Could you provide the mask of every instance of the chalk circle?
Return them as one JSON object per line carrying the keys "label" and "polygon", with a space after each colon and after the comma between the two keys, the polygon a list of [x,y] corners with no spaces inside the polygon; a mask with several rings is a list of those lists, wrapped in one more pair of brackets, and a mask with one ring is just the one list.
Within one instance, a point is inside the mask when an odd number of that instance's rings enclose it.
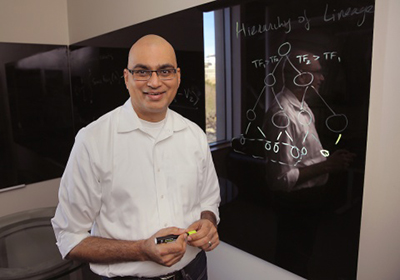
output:
{"label": "chalk circle", "polygon": [[[312,117],[311,113],[307,110],[301,109],[301,111],[299,112],[297,117],[300,124],[302,124],[304,126],[308,126],[310,125],[312,121]],[[300,117],[301,115],[308,115],[308,119],[308,123],[303,123],[301,118]],[[303,118],[307,119],[307,116]]]}
{"label": "chalk circle", "polygon": [[[283,43],[281,46],[280,46],[278,50],[278,54],[281,56],[285,56],[289,54],[291,50],[291,44],[288,42]],[[282,52],[282,50],[280,50],[284,47],[288,47],[287,48],[286,52]]]}
{"label": "chalk circle", "polygon": [[241,135],[239,141],[239,142],[241,145],[245,145],[246,140],[244,136],[243,138],[243,135]]}
{"label": "chalk circle", "polygon": [[[302,72],[300,73],[294,77],[293,82],[295,85],[301,87],[305,87],[309,86],[313,83],[314,79],[314,75],[312,73],[308,72]],[[298,82],[297,79],[298,79],[302,76],[305,76],[308,75],[310,76],[310,81],[308,83],[304,83],[304,84]]]}
{"label": "chalk circle", "polygon": [[[286,113],[282,110],[277,112],[272,116],[271,120],[273,124],[276,128],[287,128],[289,126],[290,122],[290,120]],[[281,115],[286,118],[286,124],[277,124],[275,118],[276,118],[280,117],[278,116]],[[282,119],[281,117],[280,120]]]}
{"label": "chalk circle", "polygon": [[329,157],[330,154],[328,150],[322,150],[319,152],[323,155],[321,156],[328,157]]}
{"label": "chalk circle", "polygon": [[270,87],[275,85],[276,81],[276,79],[273,73],[269,73],[271,74],[268,74],[264,80],[264,82],[266,86],[270,86]]}
{"label": "chalk circle", "polygon": [[[291,156],[296,159],[300,157],[300,152],[299,148],[295,147],[297,146],[292,146],[291,150],[290,151]],[[295,151],[296,151],[296,155],[292,152]]]}
{"label": "chalk circle", "polygon": [[254,110],[253,109],[249,109],[246,113],[247,119],[251,121],[254,121],[256,118],[256,114]]}
{"label": "chalk circle", "polygon": [[279,146],[279,142],[275,142],[273,149],[274,152],[277,153],[278,153],[280,149]]}
{"label": "chalk circle", "polygon": [[348,120],[345,114],[333,114],[327,118],[325,122],[328,129],[333,132],[337,133],[341,133],[342,132],[347,128],[348,124]]}
{"label": "chalk circle", "polygon": [[302,156],[306,156],[308,151],[307,150],[306,146],[305,148],[304,146],[301,150],[301,154]]}

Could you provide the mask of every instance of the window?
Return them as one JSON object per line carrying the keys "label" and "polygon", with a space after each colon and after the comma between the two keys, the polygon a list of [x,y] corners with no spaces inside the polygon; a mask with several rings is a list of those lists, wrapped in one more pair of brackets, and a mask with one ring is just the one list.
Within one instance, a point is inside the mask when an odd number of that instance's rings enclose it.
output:
{"label": "window", "polygon": [[235,129],[232,125],[238,126],[240,132],[240,121],[235,121],[232,112],[234,96],[236,96],[234,88],[235,84],[240,83],[240,79],[233,79],[234,71],[233,66],[231,44],[225,44],[230,41],[230,8],[222,9],[204,13],[203,17],[204,27],[204,47],[205,75],[206,117],[206,132],[209,143],[223,142],[227,142],[231,141]]}
{"label": "window", "polygon": [[205,81],[206,115],[206,132],[209,144],[217,141],[217,128],[216,99],[216,89],[215,46],[215,29],[214,12],[208,12],[203,15],[204,23],[204,41]]}

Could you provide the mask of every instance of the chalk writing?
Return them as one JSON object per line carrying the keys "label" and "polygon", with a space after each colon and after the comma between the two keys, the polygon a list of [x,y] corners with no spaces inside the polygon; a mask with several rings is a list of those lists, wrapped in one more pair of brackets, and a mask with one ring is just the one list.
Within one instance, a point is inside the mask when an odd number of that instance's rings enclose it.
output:
{"label": "chalk writing", "polygon": [[299,16],[298,19],[298,23],[304,23],[304,26],[307,31],[310,30],[310,21],[307,16],[306,14],[306,10],[304,10],[304,15]]}
{"label": "chalk writing", "polygon": [[[311,58],[309,54],[305,54],[296,56],[296,59],[297,57],[299,63],[311,64],[312,61],[323,60],[327,61],[336,60],[341,63],[341,59],[337,51],[327,51],[323,53],[322,57],[317,55],[312,55]],[[279,63],[280,59],[278,55],[275,55],[271,56],[267,59],[255,59],[251,61],[251,63],[256,69],[259,68],[265,68],[269,65],[275,63]]]}
{"label": "chalk writing", "polygon": [[285,30],[286,28],[285,33],[289,33],[291,30],[291,22],[290,18],[286,20],[282,21],[281,21],[280,17],[277,17],[277,21],[274,23],[263,24],[253,25],[247,25],[243,23],[236,22],[236,33],[237,39],[241,33],[244,37],[249,36],[253,36],[257,34],[260,34],[268,32],[272,30],[276,30],[284,28]]}
{"label": "chalk writing", "polygon": [[[197,94],[195,90],[191,89],[183,89],[183,92],[178,92],[174,100],[174,105],[189,107],[196,109],[198,108],[197,105],[200,100],[199,94]],[[186,105],[186,106],[184,105],[185,103]]]}
{"label": "chalk writing", "polygon": [[[296,58],[297,58],[299,63],[311,64],[311,61],[316,61],[321,59],[321,57],[317,55],[312,55],[312,57],[311,58],[309,54],[304,54],[300,55],[297,55]],[[323,57],[322,58],[326,60],[332,60],[337,59],[340,63],[340,59],[341,60],[336,51],[327,51],[323,53]]]}
{"label": "chalk writing", "polygon": [[[291,50],[291,43],[285,42],[278,48],[278,56],[271,56],[275,59],[269,60],[277,63],[271,73],[267,74],[264,80],[264,86],[260,93],[254,106],[246,112],[246,117],[249,122],[244,133],[238,138],[233,138],[232,141],[237,140],[243,146],[248,142],[262,144],[269,160],[278,164],[295,166],[303,160],[308,154],[305,142],[314,143],[320,148],[320,153],[325,157],[329,156],[329,151],[323,149],[318,136],[313,128],[314,116],[305,102],[305,98],[309,91],[313,91],[322,101],[332,114],[326,118],[325,123],[327,128],[332,132],[340,134],[336,141],[336,145],[342,136],[342,132],[348,127],[348,120],[345,115],[336,113],[328,104],[313,85],[314,79],[314,73],[302,71],[296,68],[291,59],[295,59],[297,64],[309,64],[320,59],[331,60],[339,57],[338,52],[334,51],[325,51],[322,56],[307,54],[302,54],[294,56],[290,56]],[[292,67],[298,75],[294,75],[292,83],[303,90],[299,111],[295,120],[297,125],[301,126],[304,133],[301,140],[294,138],[299,136],[292,135],[289,129],[292,124],[292,119],[288,116],[294,112],[288,112],[280,102],[275,91],[274,87],[276,83],[276,72],[280,64],[286,64]],[[279,132],[275,139],[267,139],[266,134],[259,126],[255,126],[260,138],[248,137],[247,136],[254,125],[253,122],[257,119],[256,108],[267,88],[271,90],[279,110],[271,115],[271,120],[272,125],[277,128]],[[267,153],[277,154],[285,150],[292,159],[286,162],[269,157]],[[266,64],[264,60],[255,60],[251,62],[257,67],[264,66]],[[331,124],[332,119],[339,119],[335,126]],[[251,154],[255,158],[263,157],[258,154]],[[241,150],[236,148],[236,152],[243,153]]]}
{"label": "chalk writing", "polygon": [[346,9],[342,9],[338,13],[334,8],[332,12],[329,12],[329,6],[330,5],[326,4],[324,16],[324,21],[326,22],[330,22],[339,21],[345,18],[361,15],[362,15],[362,18],[358,20],[357,25],[359,27],[363,25],[366,19],[366,15],[374,13],[374,5],[371,5],[359,8],[354,8],[350,7]]}
{"label": "chalk writing", "polygon": [[335,145],[337,145],[341,138],[342,134],[339,134],[339,135],[335,143]]}
{"label": "chalk writing", "polygon": [[[261,24],[248,24],[241,22],[236,22],[236,39],[241,35],[244,37],[249,37],[265,33],[272,31],[283,30],[286,34],[292,31],[292,26],[296,21],[296,19],[289,18],[283,19],[279,16],[277,16],[275,21]],[[370,5],[361,7],[350,7],[336,11],[336,9],[331,9],[327,3],[323,12],[323,16],[324,22],[337,22],[350,17],[358,17],[357,26],[360,27],[365,23],[367,15],[374,13],[374,5]],[[307,11],[308,10],[304,9],[302,14],[297,17],[297,23],[302,24],[305,30],[309,31],[311,28],[311,19],[307,15]]]}
{"label": "chalk writing", "polygon": [[102,74],[101,77],[91,77],[91,82],[93,86],[95,86],[105,84],[112,85],[116,83],[117,84],[121,84],[122,82],[121,76],[120,72],[115,70],[115,71],[106,74]]}
{"label": "chalk writing", "polygon": [[99,60],[114,60],[114,56],[111,54],[100,54],[99,56]]}
{"label": "chalk writing", "polygon": [[271,63],[275,63],[279,62],[279,59],[276,55],[272,56],[267,59],[256,59],[252,61],[251,62],[255,68],[261,68],[259,67],[267,68],[265,67]]}

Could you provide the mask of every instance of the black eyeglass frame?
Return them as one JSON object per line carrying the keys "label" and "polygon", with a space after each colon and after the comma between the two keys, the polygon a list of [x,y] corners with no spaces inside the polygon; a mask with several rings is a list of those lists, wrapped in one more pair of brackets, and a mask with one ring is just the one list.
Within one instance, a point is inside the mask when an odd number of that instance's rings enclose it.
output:
{"label": "black eyeglass frame", "polygon": [[[150,70],[136,69],[138,70],[126,68],[130,74],[132,74],[133,77],[135,81],[149,81],[152,76],[153,72],[155,72],[160,80],[172,80],[177,72],[177,68],[169,68],[154,70]],[[148,73],[148,78],[146,79],[140,79],[135,78],[134,71],[142,71]],[[160,77],[160,72],[167,70],[173,70],[173,72],[174,76],[170,78],[165,78],[161,76]]]}

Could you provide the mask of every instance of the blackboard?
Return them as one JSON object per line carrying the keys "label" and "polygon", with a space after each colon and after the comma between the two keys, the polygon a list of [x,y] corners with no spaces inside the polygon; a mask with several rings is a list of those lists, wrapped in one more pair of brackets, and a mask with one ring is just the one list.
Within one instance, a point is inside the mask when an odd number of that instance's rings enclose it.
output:
{"label": "blackboard", "polygon": [[[245,16],[233,26],[234,34],[242,44],[241,60],[245,71],[242,71],[244,81],[242,91],[247,93],[244,98],[244,109],[246,113],[242,116],[243,126],[262,127],[264,121],[263,117],[268,105],[273,99],[273,92],[278,93],[282,87],[281,67],[285,63],[286,57],[295,48],[306,49],[313,53],[314,57],[303,57],[304,63],[308,60],[318,60],[324,68],[326,79],[319,95],[308,95],[310,105],[317,108],[314,113],[323,116],[315,116],[316,126],[324,130],[321,133],[328,146],[334,145],[342,128],[329,127],[335,116],[342,116],[350,127],[343,128],[342,140],[351,138],[359,138],[352,144],[354,149],[360,149],[360,156],[365,149],[365,137],[368,103],[371,55],[372,51],[372,32],[374,7],[373,1],[357,3],[357,1],[333,1],[327,2],[305,1],[301,6],[295,1],[283,1],[279,4],[267,5],[269,21],[265,18],[264,10],[262,0],[243,6]],[[249,129],[248,133],[255,133],[248,139],[258,139],[260,134],[259,129]],[[356,114],[352,121],[348,123],[348,114]],[[296,8],[288,9],[291,5],[296,3]],[[334,110],[335,106],[343,109]],[[361,130],[358,134],[355,130]]]}
{"label": "blackboard", "polygon": [[[72,46],[70,53],[71,81],[71,87],[73,99],[75,118],[75,128],[79,129],[100,117],[100,116],[122,104],[129,98],[129,94],[126,89],[123,77],[123,71],[127,64],[127,59],[129,48],[110,48],[86,46],[87,47],[76,47]],[[204,61],[202,52],[188,51],[181,51],[177,50],[176,52],[178,63],[182,73],[182,81],[175,98],[170,107],[171,108],[199,124],[203,129],[205,126],[203,114],[204,110],[204,74],[203,67]]]}
{"label": "blackboard", "polygon": [[67,46],[62,46],[27,44],[0,44],[0,64],[5,67],[0,68],[0,145],[0,190],[61,177],[76,135],[79,129],[111,110],[123,104],[129,97],[122,75],[127,62],[129,49],[136,40],[147,34],[157,34],[166,38],[175,48],[179,67],[181,68],[181,83],[175,99],[170,107],[195,122],[205,130],[204,62],[202,10],[193,8],[131,26]]}
{"label": "blackboard", "polygon": [[0,189],[43,181],[59,177],[62,173],[73,142],[74,134],[68,70],[68,50],[66,46],[43,46],[24,44],[3,44],[2,48],[8,60],[15,58],[10,62],[3,59],[5,72],[1,75],[4,82],[0,92],[2,108],[0,119],[1,136],[0,157]]}
{"label": "blackboard", "polygon": [[[227,80],[221,82],[233,84],[232,91],[217,94],[240,94],[233,98],[236,102],[231,110],[235,134],[226,140],[230,148],[215,148],[213,155],[221,185],[222,200],[219,232],[221,240],[256,256],[309,279],[356,279],[357,261],[367,134],[374,10],[374,0],[302,0],[221,0],[131,26],[68,46],[45,46],[17,44],[10,46],[0,44],[1,49],[13,50],[12,61],[1,56],[5,71],[1,70],[0,163],[0,188],[42,181],[61,176],[77,130],[121,104],[129,97],[121,78],[131,44],[145,34],[154,33],[167,38],[175,48],[182,73],[182,82],[172,108],[205,128],[203,25],[203,11],[224,10],[224,20],[230,33],[215,39],[223,40],[226,48],[233,50],[231,60],[225,65],[241,65],[231,69],[235,83]],[[306,49],[314,55],[297,57],[305,63],[310,59],[318,59],[324,70],[324,81],[317,93],[308,94],[305,101],[312,111],[320,141],[325,150],[331,154],[338,149],[346,149],[358,155],[350,169],[336,178],[340,182],[331,194],[330,209],[312,213],[312,217],[320,222],[302,238],[300,229],[311,221],[298,214],[298,205],[293,205],[293,199],[310,199],[310,194],[301,192],[300,197],[293,197],[271,190],[271,178],[267,176],[267,166],[276,147],[265,128],[266,113],[283,87],[282,70],[288,55],[295,49]],[[298,266],[299,256],[306,256]],[[35,62],[27,66],[25,59]],[[290,223],[288,218],[298,217]]]}
{"label": "blackboard", "polygon": [[80,127],[90,122],[124,102],[129,96],[122,77],[124,69],[127,65],[128,52],[132,44],[141,37],[147,34],[157,34],[167,39],[175,49],[178,63],[181,70],[181,82],[176,97],[169,107],[195,122],[204,129],[205,125],[204,66],[202,11],[197,8],[193,8],[131,26],[71,45],[70,59],[71,63],[71,85],[79,121],[75,126]]}
{"label": "blackboard", "polygon": [[[224,15],[229,14],[229,39],[224,42],[232,45],[232,65],[240,65],[240,69],[232,69],[233,78],[240,81],[236,94],[240,95],[238,103],[233,106],[233,116],[240,115],[240,124],[236,123],[239,132],[230,139],[231,146],[225,157],[225,169],[221,168],[223,192],[235,194],[225,200],[221,208],[221,223],[219,227],[221,240],[308,279],[356,279],[358,249],[367,135],[374,14],[374,1],[261,1],[217,1],[216,13],[224,8]],[[306,180],[303,190],[295,189],[296,183],[287,183],[292,189],[278,188],[278,181],[292,180],[278,166],[293,170],[303,168],[302,164],[313,162],[312,151],[316,149],[319,158],[329,157],[339,150],[346,150],[357,156],[345,171],[319,177],[319,184]],[[286,95],[284,90],[289,88],[288,75],[285,74],[288,68],[292,68],[292,83],[303,89],[302,99],[287,99],[297,100],[298,112],[293,119],[289,117],[291,104],[287,107],[282,106],[281,97]],[[300,81],[305,74],[315,81],[324,75],[323,81],[318,88]],[[316,72],[304,70],[317,62],[322,67]],[[292,134],[296,130],[304,130],[304,134]],[[312,132],[308,127],[316,127]]]}

